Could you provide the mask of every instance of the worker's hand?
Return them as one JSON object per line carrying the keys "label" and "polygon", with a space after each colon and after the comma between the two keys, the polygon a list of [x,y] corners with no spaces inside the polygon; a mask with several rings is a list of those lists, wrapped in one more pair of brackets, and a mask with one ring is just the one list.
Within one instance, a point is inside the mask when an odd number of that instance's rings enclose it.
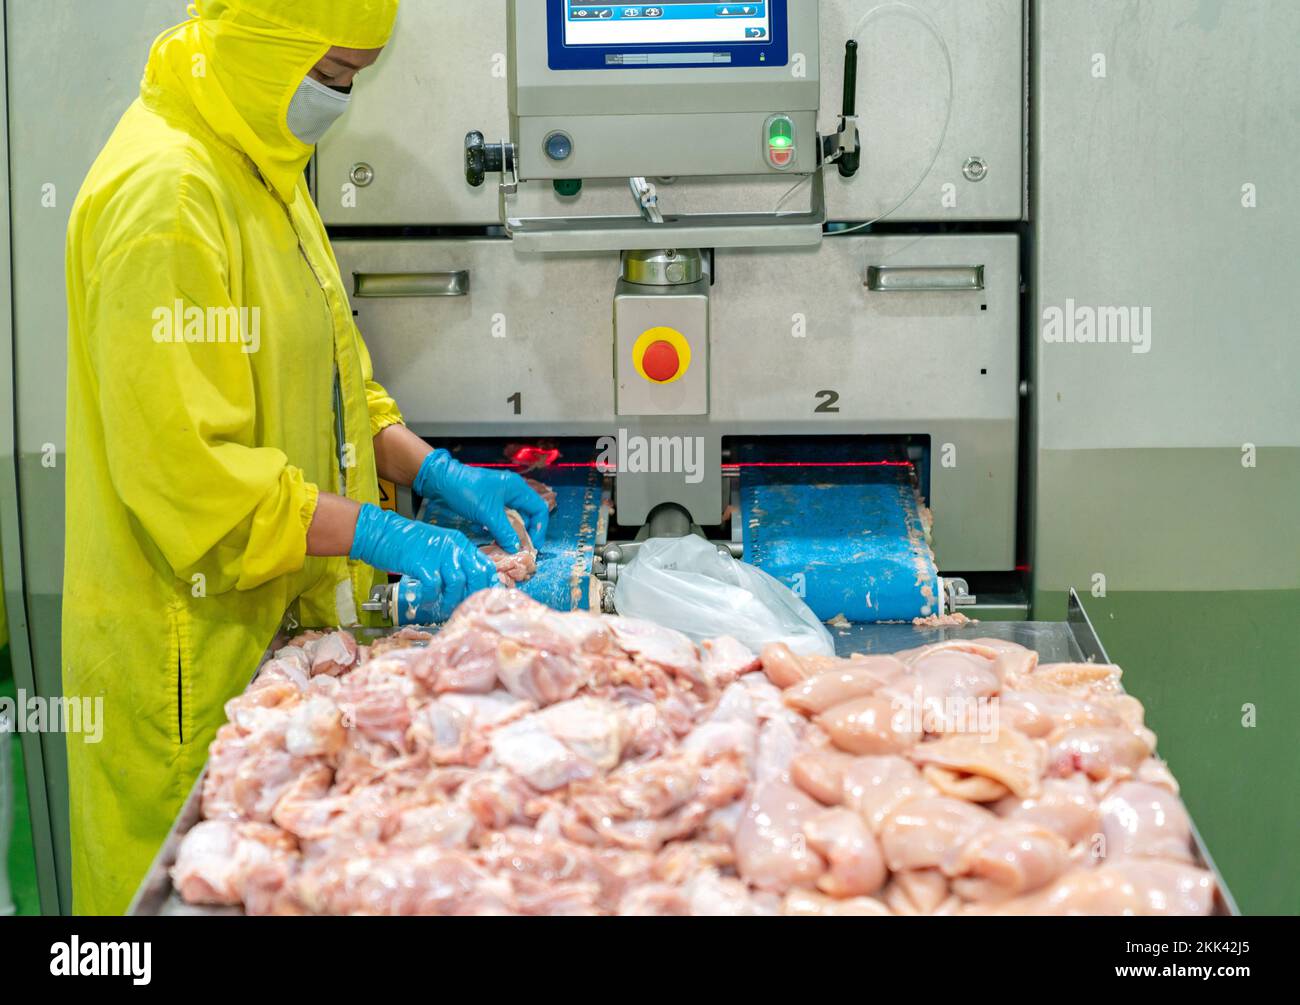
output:
{"label": "worker's hand", "polygon": [[547,503],[518,474],[463,465],[453,459],[446,450],[436,450],[424,460],[413,486],[416,493],[425,498],[438,497],[459,516],[483,525],[504,549],[512,553],[518,552],[521,544],[507,517],[507,509],[517,510],[523,518],[534,548],[541,549],[545,541],[549,518]]}
{"label": "worker's hand", "polygon": [[[368,504],[361,507],[350,556],[382,571],[403,574],[403,592],[415,597],[409,606],[405,596],[398,599],[406,623],[441,621],[470,594],[499,583],[495,566],[462,533],[412,520]],[[416,616],[405,617],[408,606],[416,608]]]}

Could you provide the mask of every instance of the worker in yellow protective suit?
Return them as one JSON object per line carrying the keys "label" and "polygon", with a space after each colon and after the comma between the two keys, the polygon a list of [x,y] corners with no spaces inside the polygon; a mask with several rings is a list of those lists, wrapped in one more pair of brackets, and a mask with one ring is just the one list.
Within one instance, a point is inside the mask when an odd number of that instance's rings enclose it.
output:
{"label": "worker in yellow protective suit", "polygon": [[67,523],[63,641],[65,695],[104,699],[102,743],[68,737],[74,909],[83,914],[124,911],[198,775],[228,700],[244,688],[287,611],[309,626],[354,625],[380,570],[402,574],[426,621],[495,580],[494,569],[464,537],[378,509],[378,476],[436,497],[489,529],[508,550],[519,547],[505,509],[523,512],[536,539],[545,535],[545,505],[518,475],[463,467],[404,428],[397,405],[375,380],[326,235],[303,178],[316,141],[345,108],[354,76],[377,60],[395,25],[397,0],[198,0],[188,21],[161,36],[153,47],[140,93],[93,167],[73,211],[68,242],[69,337]]}

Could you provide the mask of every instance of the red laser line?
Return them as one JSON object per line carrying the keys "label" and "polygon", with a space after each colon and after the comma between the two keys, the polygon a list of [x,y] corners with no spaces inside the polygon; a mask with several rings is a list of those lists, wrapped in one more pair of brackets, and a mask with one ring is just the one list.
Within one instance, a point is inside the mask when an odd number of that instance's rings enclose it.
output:
{"label": "red laser line", "polygon": [[802,468],[825,467],[845,467],[849,468],[870,467],[913,468],[913,462],[907,461],[827,461],[825,462],[742,462],[722,465],[726,467],[749,468]]}
{"label": "red laser line", "polygon": [[[868,468],[874,467],[893,468],[915,468],[915,463],[908,461],[844,461],[836,462],[746,462],[724,463],[720,467],[727,468]],[[547,465],[531,470],[604,468],[597,461],[589,462],[564,462]],[[487,468],[514,469],[522,466],[510,462],[473,463],[474,467]],[[610,467],[611,474],[616,470]]]}

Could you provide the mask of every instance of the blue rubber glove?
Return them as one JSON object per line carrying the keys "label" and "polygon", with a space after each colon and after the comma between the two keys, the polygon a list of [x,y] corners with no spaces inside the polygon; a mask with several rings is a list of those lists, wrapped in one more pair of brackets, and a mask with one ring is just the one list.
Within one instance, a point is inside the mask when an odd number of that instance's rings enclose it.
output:
{"label": "blue rubber glove", "polygon": [[460,532],[407,519],[368,503],[361,507],[350,556],[379,570],[404,575],[399,600],[403,623],[427,623],[444,620],[470,594],[499,584],[495,566]]}
{"label": "blue rubber glove", "polygon": [[516,510],[523,518],[534,548],[540,550],[545,542],[549,519],[548,506],[520,475],[510,472],[472,467],[459,463],[445,450],[435,450],[425,459],[412,487],[423,498],[440,498],[455,514],[484,526],[504,549],[512,553],[519,552],[520,542],[507,517],[506,509]]}

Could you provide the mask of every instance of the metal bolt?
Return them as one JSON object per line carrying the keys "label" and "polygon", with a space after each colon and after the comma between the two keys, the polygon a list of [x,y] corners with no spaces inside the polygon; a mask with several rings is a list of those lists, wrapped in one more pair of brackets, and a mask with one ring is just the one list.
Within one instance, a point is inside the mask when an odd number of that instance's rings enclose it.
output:
{"label": "metal bolt", "polygon": [[351,168],[350,176],[353,183],[360,187],[367,187],[374,181],[375,173],[372,167],[365,163],[358,163]]}
{"label": "metal bolt", "polygon": [[988,163],[982,157],[971,157],[965,163],[963,169],[964,176],[971,182],[980,182],[987,176],[989,169]]}

